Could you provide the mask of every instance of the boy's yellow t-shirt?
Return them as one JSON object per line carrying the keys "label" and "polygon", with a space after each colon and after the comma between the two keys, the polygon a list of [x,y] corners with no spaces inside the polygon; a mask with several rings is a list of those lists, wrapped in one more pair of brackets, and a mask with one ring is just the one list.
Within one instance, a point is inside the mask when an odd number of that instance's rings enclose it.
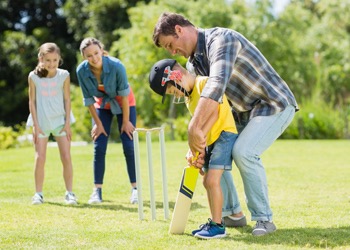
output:
{"label": "boy's yellow t-shirt", "polygon": [[[223,97],[223,102],[219,106],[219,115],[218,119],[215,123],[212,128],[207,135],[207,146],[213,144],[219,137],[222,131],[230,132],[238,134],[236,128],[234,119],[231,110],[231,109],[225,94]],[[197,76],[195,82],[194,87],[189,97],[187,98],[186,105],[192,117],[199,100],[202,91],[208,79],[208,77]]]}

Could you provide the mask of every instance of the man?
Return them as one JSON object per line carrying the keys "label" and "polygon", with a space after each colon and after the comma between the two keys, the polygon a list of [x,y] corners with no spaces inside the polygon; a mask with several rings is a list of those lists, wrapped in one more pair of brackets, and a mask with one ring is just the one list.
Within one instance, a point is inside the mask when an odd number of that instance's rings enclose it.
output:
{"label": "man", "polygon": [[187,69],[198,75],[209,76],[208,80],[188,128],[189,144],[192,152],[200,152],[196,165],[200,168],[203,164],[204,150],[206,142],[203,127],[217,118],[218,105],[222,102],[224,92],[232,106],[239,129],[239,136],[233,148],[233,158],[241,174],[247,201],[247,205],[253,221],[257,221],[251,233],[256,236],[265,235],[275,231],[276,227],[271,219],[273,215],[269,202],[266,175],[260,156],[282,133],[291,122],[298,107],[294,96],[288,86],[272,67],[258,49],[241,34],[233,30],[222,28],[203,29],[195,27],[191,22],[181,15],[174,13],[163,13],[156,24],[153,35],[153,40],[156,46],[165,48],[173,55],[177,54],[189,58]]}
{"label": "man", "polygon": [[[238,199],[238,195],[230,172],[232,169],[232,156],[231,151],[234,143],[238,136],[237,131],[231,109],[226,97],[223,97],[223,103],[219,105],[218,114],[220,118],[215,121],[215,124],[207,124],[207,127],[203,129],[206,136],[206,148],[205,163],[202,168],[203,184],[207,192],[208,204],[210,208],[211,216],[206,223],[202,224],[198,229],[192,231],[192,235],[199,238],[206,239],[210,239],[226,237],[226,233],[225,226],[236,227],[241,227],[246,226],[246,218],[241,209]],[[179,64],[176,60],[168,59],[163,59],[154,64],[150,72],[149,79],[151,89],[158,94],[162,96],[164,100],[166,94],[170,95],[174,95],[174,103],[185,103],[191,115],[196,108],[201,92],[205,85],[208,77],[193,75]],[[186,156],[187,162],[192,162],[193,156],[190,149]]]}

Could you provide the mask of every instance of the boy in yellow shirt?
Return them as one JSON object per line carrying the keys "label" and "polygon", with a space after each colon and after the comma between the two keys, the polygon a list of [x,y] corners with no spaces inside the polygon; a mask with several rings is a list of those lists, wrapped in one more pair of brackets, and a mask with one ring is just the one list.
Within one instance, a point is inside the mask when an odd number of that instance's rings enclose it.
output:
{"label": "boy in yellow shirt", "polygon": [[[246,226],[246,219],[241,210],[236,191],[231,174],[228,171],[232,170],[232,148],[238,136],[233,117],[230,106],[225,96],[223,96],[223,103],[219,105],[218,118],[211,130],[209,124],[207,129],[203,129],[206,134],[206,151],[205,158],[203,184],[206,189],[212,219],[208,219],[208,223],[201,225],[199,229],[193,231],[192,233],[195,237],[207,239],[216,238],[221,238],[226,236],[225,225],[222,219],[223,213],[227,214],[224,218],[229,217],[242,226]],[[173,59],[164,59],[154,64],[151,70],[149,77],[150,86],[152,90],[163,97],[162,101],[163,103],[166,94],[174,95],[174,102],[178,103],[181,98],[185,99],[186,105],[192,116],[198,103],[202,91],[209,77],[195,76],[190,73]],[[193,157],[189,149],[187,156],[187,160],[191,163]]]}

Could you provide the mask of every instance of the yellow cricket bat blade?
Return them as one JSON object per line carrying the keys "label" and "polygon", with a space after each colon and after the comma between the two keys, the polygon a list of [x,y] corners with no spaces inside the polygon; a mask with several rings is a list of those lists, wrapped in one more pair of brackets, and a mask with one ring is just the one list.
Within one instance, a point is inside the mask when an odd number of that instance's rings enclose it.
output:
{"label": "yellow cricket bat blade", "polygon": [[170,225],[169,232],[171,234],[182,234],[184,233],[189,214],[193,196],[196,185],[199,172],[199,169],[189,166],[184,168],[181,182],[179,191],[177,197]]}

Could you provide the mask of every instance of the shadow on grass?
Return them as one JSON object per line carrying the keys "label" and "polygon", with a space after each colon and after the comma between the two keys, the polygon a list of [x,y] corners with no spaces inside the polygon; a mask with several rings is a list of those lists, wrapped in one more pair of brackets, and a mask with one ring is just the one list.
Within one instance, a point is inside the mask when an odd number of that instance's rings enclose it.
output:
{"label": "shadow on grass", "polygon": [[277,245],[293,247],[307,248],[311,248],[315,247],[320,248],[330,248],[347,246],[348,248],[350,245],[350,227],[326,228],[304,228],[282,229],[278,229],[275,233],[265,236],[261,237],[251,236],[252,227],[248,226],[243,228],[236,228],[241,234],[230,235],[222,240],[232,241],[230,240],[243,242],[246,244],[258,244],[267,246],[270,245]]}
{"label": "shadow on grass", "polygon": [[[136,204],[113,204],[115,203],[109,200],[105,200],[102,202],[104,203],[91,205],[87,203],[83,203],[79,202],[78,205],[73,205],[69,207],[80,209],[90,208],[93,209],[112,210],[114,211],[119,210],[123,210],[129,212],[138,212],[138,205]],[[198,203],[195,202],[191,204],[191,210],[194,210],[199,209],[204,207]],[[45,204],[59,206],[63,207],[67,207],[67,205],[63,203],[53,202],[45,202]],[[150,201],[143,201],[143,207],[146,209],[150,209]],[[163,202],[156,202],[156,209],[163,209]],[[169,210],[172,212],[175,205],[175,202],[169,202]]]}
{"label": "shadow on grass", "polygon": [[[88,208],[90,209],[109,210],[115,211],[120,210],[122,210],[130,212],[136,212],[139,210],[138,209],[137,205],[133,205],[136,207],[130,207],[126,205],[125,206],[122,204],[113,204],[109,201],[108,200],[104,200],[104,202],[100,204],[95,204],[91,205],[87,203],[83,203],[79,202],[78,205],[72,205],[70,206],[63,203],[49,202],[44,202],[47,204],[57,206],[65,207],[69,207],[77,209],[84,209]],[[132,204],[129,205],[132,206]]]}

